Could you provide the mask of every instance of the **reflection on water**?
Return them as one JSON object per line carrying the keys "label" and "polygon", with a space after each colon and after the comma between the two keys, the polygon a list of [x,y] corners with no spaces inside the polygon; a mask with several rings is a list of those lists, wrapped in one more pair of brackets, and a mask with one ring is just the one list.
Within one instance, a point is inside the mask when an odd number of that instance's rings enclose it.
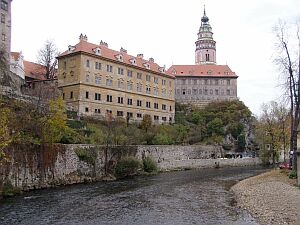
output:
{"label": "reflection on water", "polygon": [[236,181],[265,171],[260,168],[227,168],[225,169],[206,169],[165,173],[156,176],[140,177],[105,183],[101,182],[92,184],[78,185],[30,192],[20,196],[6,200],[0,204],[0,225],[7,225],[17,224],[24,225],[64,225],[68,224],[77,225],[109,225],[114,224],[137,225],[152,225],[156,224],[177,225],[203,224],[208,225],[220,224],[225,225],[257,225],[253,218],[244,212],[239,210],[235,206],[232,194],[228,190]]}

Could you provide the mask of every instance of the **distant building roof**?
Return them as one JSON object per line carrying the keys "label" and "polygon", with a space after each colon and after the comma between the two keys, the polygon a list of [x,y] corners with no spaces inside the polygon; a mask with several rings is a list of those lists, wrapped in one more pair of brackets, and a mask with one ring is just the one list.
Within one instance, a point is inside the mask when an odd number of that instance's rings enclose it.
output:
{"label": "distant building roof", "polygon": [[205,64],[201,65],[172,65],[167,71],[167,73],[177,77],[187,76],[188,77],[192,76],[199,77],[233,77],[237,78],[238,76],[226,65],[214,65]]}
{"label": "distant building roof", "polygon": [[45,66],[35,63],[24,60],[24,63],[25,77],[28,77],[35,80],[44,80],[46,79],[45,74],[46,74],[46,70]]}
{"label": "distant building roof", "polygon": [[134,56],[127,54],[127,50],[121,48],[120,51],[116,51],[109,48],[108,47],[107,43],[101,41],[100,45],[90,43],[88,42],[86,37],[85,36],[86,39],[80,39],[80,42],[74,46],[69,46],[69,50],[66,51],[57,57],[58,59],[62,57],[66,56],[70,54],[82,52],[92,54],[96,57],[98,56],[118,62],[124,63],[133,66],[140,67],[140,68],[152,71],[159,73],[163,73],[165,75],[171,77],[175,77],[171,74],[165,74],[165,68],[160,66],[156,63],[155,63],[153,57],[148,60],[143,59],[143,54],[139,54],[136,56]]}
{"label": "distant building roof", "polygon": [[13,57],[16,62],[20,57],[21,55],[21,52],[11,52],[11,57]]}

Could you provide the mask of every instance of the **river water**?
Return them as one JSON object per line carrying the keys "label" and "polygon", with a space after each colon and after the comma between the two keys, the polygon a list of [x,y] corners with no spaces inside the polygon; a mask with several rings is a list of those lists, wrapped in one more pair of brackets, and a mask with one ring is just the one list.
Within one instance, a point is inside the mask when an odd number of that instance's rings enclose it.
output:
{"label": "river water", "polygon": [[155,176],[139,177],[110,182],[101,182],[90,184],[83,184],[29,192],[19,196],[7,199],[0,203],[0,225],[103,225],[121,224],[128,225],[188,225],[192,224],[215,225],[258,225],[251,216],[235,207],[233,195],[228,189],[239,180],[264,172],[265,169],[257,167],[245,167],[240,168],[205,169],[164,173]]}

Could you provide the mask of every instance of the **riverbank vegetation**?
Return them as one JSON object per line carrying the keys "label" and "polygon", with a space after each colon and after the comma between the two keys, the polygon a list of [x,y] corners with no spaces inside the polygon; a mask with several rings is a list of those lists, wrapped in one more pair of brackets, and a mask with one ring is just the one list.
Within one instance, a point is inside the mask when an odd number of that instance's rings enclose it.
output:
{"label": "riverbank vegetation", "polygon": [[253,149],[254,144],[253,129],[255,120],[250,111],[241,101],[228,101],[211,103],[202,109],[192,107],[188,105],[176,105],[176,120],[175,124],[155,124],[149,115],[144,115],[142,123],[137,123],[121,118],[111,118],[107,117],[102,119],[91,117],[79,117],[73,112],[67,112],[64,107],[63,100],[60,98],[54,100],[50,100],[47,105],[41,106],[34,105],[27,102],[1,98],[0,102],[1,106],[0,115],[2,126],[0,130],[1,137],[0,142],[0,152],[3,153],[3,149],[12,144],[24,143],[40,145],[46,143],[59,143],[72,144],[81,143],[105,145],[156,145],[189,144],[205,144],[222,145],[225,150],[238,150]]}

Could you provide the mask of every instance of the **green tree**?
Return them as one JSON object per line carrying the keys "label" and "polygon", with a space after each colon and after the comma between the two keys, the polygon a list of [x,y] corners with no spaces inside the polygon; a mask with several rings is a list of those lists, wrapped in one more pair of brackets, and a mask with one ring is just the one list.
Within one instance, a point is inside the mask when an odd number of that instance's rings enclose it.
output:
{"label": "green tree", "polygon": [[[5,158],[5,153],[3,152],[4,148],[8,146],[12,141],[13,140],[10,134],[9,128],[9,124],[10,110],[7,108],[0,108],[0,125],[1,123],[0,130],[0,165]],[[1,107],[1,103],[0,105]]]}
{"label": "green tree", "polygon": [[61,141],[61,140],[66,133],[70,131],[70,129],[72,129],[67,126],[67,118],[66,111],[63,100],[60,96],[58,99],[52,100],[49,101],[49,111],[43,119],[42,117],[43,129],[42,131],[43,135],[43,141],[46,143],[53,143]]}

